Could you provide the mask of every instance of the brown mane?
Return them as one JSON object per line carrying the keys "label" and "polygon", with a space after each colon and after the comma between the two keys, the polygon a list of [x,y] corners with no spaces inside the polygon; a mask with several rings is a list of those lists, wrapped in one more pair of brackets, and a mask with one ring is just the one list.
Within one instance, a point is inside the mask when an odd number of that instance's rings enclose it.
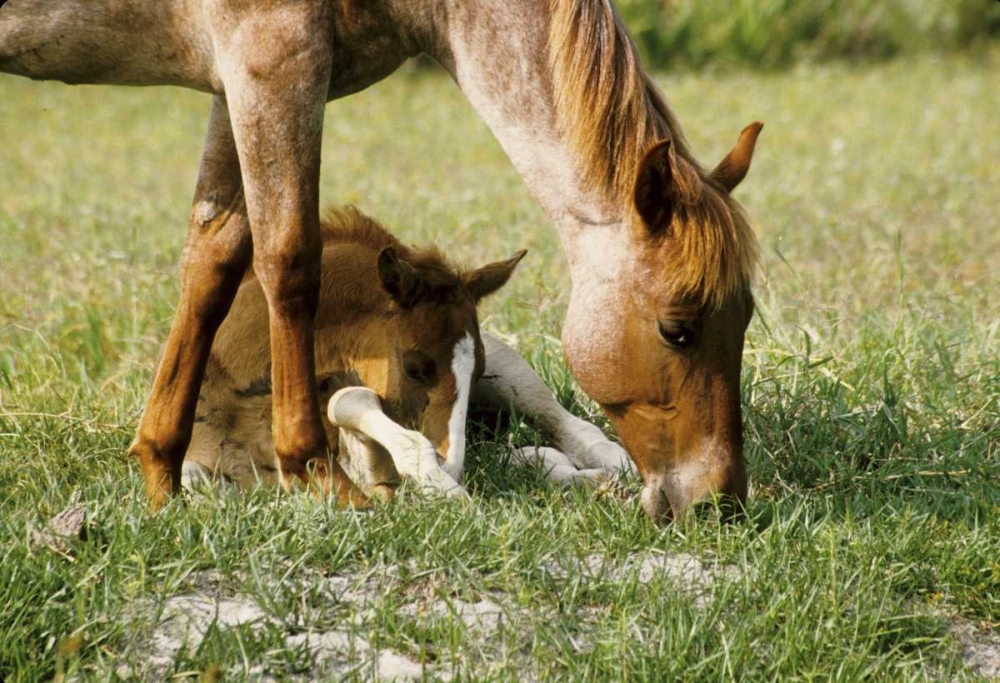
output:
{"label": "brown mane", "polygon": [[404,244],[377,221],[361,212],[356,207],[348,205],[343,207],[332,207],[327,210],[325,218],[321,223],[321,231],[324,247],[336,244],[358,244],[369,248],[376,253],[387,247],[395,248],[399,256],[415,270],[424,287],[423,296],[444,302],[459,293],[459,286],[463,284],[464,272],[452,265],[435,246],[420,249]]}
{"label": "brown mane", "polygon": [[637,50],[611,0],[554,0],[549,39],[549,57],[559,125],[582,161],[581,173],[586,181],[604,189],[612,197],[632,197],[640,161],[647,150],[660,140],[671,139],[679,161],[676,178],[685,200],[675,211],[671,237],[677,240],[679,258],[666,265],[665,276],[678,293],[702,305],[716,307],[735,294],[748,290],[757,264],[757,241],[741,209],[708,175],[690,153],[680,127],[661,94],[639,64]]}

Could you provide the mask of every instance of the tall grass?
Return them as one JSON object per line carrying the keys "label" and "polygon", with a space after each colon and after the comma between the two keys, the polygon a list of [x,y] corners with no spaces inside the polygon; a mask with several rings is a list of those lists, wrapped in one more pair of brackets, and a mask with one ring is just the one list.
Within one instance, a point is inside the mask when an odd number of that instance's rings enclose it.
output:
{"label": "tall grass", "polygon": [[648,63],[656,67],[745,65],[770,69],[784,67],[801,60],[884,58],[917,51],[965,49],[1000,38],[1000,3],[986,0],[738,0],[617,0],[618,6],[637,41]]}

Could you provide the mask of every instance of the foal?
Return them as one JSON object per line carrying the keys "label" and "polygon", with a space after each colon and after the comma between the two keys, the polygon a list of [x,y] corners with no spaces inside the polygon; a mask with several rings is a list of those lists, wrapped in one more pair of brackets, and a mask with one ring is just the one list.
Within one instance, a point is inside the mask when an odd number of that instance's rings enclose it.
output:
{"label": "foal", "polygon": [[[484,371],[484,349],[478,326],[476,303],[504,285],[525,253],[521,250],[510,259],[467,272],[455,270],[436,249],[415,250],[406,246],[375,221],[352,208],[332,211],[323,225],[322,284],[315,326],[315,354],[319,402],[324,409],[334,394],[346,387],[368,387],[368,404],[356,389],[339,392],[338,406],[364,407],[384,413],[376,431],[364,424],[347,430],[323,420],[332,451],[348,461],[350,475],[371,495],[389,498],[400,473],[418,479],[424,488],[452,495],[465,494],[458,481],[464,462],[466,412],[473,383]],[[185,458],[184,475],[188,483],[211,475],[224,476],[243,488],[255,482],[282,483],[272,437],[272,394],[267,305],[262,287],[254,275],[248,271],[213,345],[199,401],[192,439]]]}

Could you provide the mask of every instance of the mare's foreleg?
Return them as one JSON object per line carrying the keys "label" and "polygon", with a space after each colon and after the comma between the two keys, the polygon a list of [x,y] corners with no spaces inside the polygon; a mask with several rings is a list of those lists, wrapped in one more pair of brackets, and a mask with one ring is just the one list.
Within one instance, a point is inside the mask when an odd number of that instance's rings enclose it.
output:
{"label": "mare's foreleg", "polygon": [[183,460],[191,437],[199,390],[215,333],[228,311],[252,254],[250,234],[241,186],[240,169],[225,102],[217,97],[213,102],[205,148],[194,200],[187,240],[181,262],[181,296],[147,404],[129,453],[140,458],[150,505],[154,510],[180,489]]}
{"label": "mare's foreleg", "polygon": [[492,335],[482,332],[485,354],[485,366],[484,375],[473,388],[472,401],[474,405],[499,410],[508,410],[512,408],[522,415],[537,421],[541,429],[552,437],[555,447],[566,455],[574,466],[582,470],[602,469],[611,472],[623,471],[634,472],[635,467],[626,451],[608,439],[599,428],[571,414],[563,407],[529,364],[514,350]]}
{"label": "mare's foreleg", "polygon": [[319,412],[315,372],[313,323],[318,304],[321,249],[318,198],[319,170],[324,108],[331,74],[333,36],[328,2],[280,2],[281,11],[261,12],[259,3],[217,2],[210,12],[220,74],[224,84],[240,159],[253,244],[255,272],[268,301],[272,366],[273,440],[283,485],[290,486],[296,481],[317,484],[324,495],[335,490],[341,503],[363,504],[367,501],[328,452],[327,440]]}

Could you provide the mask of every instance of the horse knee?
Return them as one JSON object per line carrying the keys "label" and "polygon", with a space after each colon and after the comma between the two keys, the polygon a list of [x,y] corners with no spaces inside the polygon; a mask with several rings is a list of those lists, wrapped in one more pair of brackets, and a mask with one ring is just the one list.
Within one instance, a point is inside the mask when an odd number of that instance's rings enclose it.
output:
{"label": "horse knee", "polygon": [[181,267],[182,296],[187,297],[191,313],[199,320],[221,322],[250,263],[252,251],[252,244],[244,216],[231,215],[222,219],[219,225],[207,230],[202,226],[192,225],[192,235],[185,250]]}
{"label": "horse knee", "polygon": [[263,244],[254,243],[254,270],[269,299],[270,305],[280,307],[303,303],[309,308],[315,308],[319,289],[322,244],[320,237],[304,231],[284,231],[288,234],[268,240]]}

